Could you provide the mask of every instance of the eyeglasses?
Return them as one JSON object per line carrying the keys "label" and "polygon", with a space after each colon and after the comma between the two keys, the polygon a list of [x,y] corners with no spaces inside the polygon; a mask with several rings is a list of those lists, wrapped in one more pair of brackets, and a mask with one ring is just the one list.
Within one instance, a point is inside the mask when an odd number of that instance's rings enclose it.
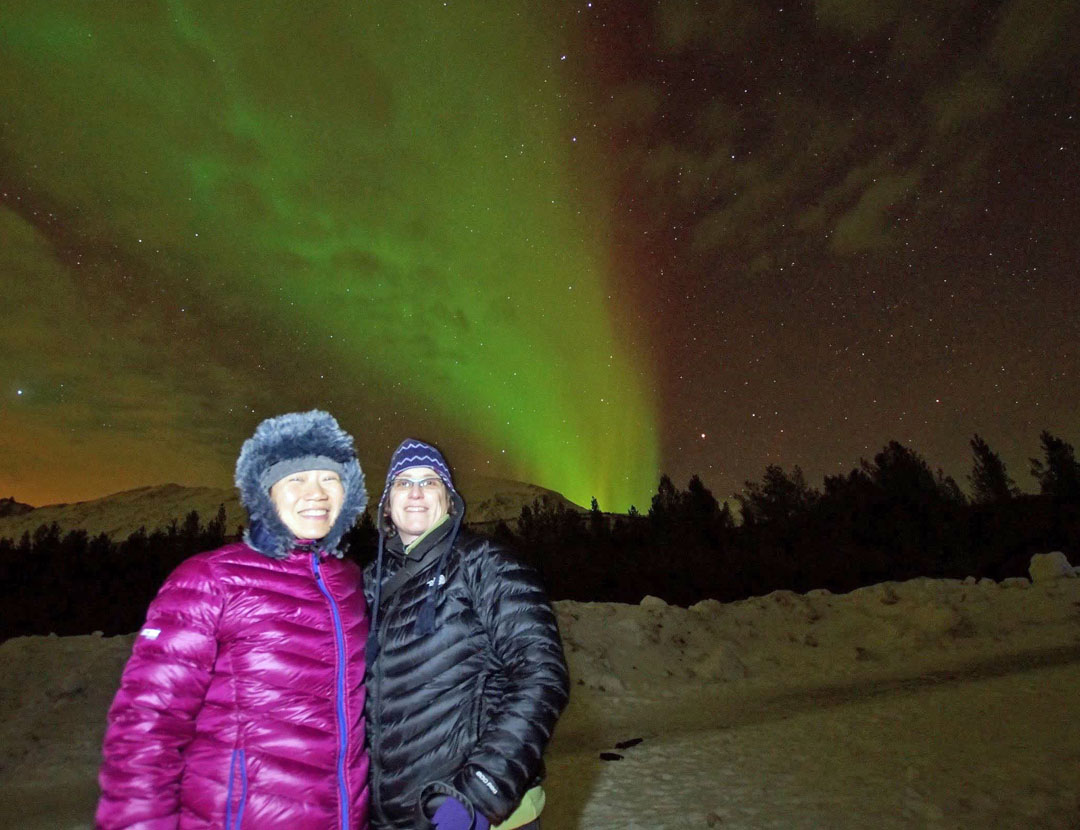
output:
{"label": "eyeglasses", "polygon": [[442,485],[441,479],[437,477],[428,477],[421,479],[412,479],[404,477],[400,477],[392,480],[392,486],[394,490],[406,492],[416,486],[423,490],[430,488],[437,488]]}

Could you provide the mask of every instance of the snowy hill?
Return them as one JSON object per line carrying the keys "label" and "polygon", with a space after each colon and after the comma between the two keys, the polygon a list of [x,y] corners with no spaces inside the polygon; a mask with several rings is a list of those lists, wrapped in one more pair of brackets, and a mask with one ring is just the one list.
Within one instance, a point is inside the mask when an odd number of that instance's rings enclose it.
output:
{"label": "snowy hill", "polygon": [[[246,523],[246,514],[240,504],[235,490],[231,488],[185,487],[175,483],[134,489],[87,501],[34,508],[23,504],[6,515],[0,512],[0,538],[19,539],[23,533],[56,522],[64,533],[75,528],[85,530],[92,536],[104,532],[114,540],[121,540],[142,526],[148,531],[167,526],[173,519],[180,523],[191,510],[197,511],[203,524],[213,518],[222,504],[226,511],[226,532],[233,535],[237,527]],[[467,516],[471,524],[482,524],[517,520],[523,505],[531,505],[536,498],[547,504],[562,504],[569,509],[584,510],[555,492],[535,485],[504,479],[482,477],[464,478],[458,484],[467,504]],[[368,494],[376,502],[379,493]]]}
{"label": "snowy hill", "polygon": [[[916,580],[871,586],[843,595],[781,592],[728,604],[706,601],[684,610],[648,597],[638,605],[558,602],[556,608],[571,670],[572,696],[549,753],[545,827],[550,830],[652,828],[1080,828],[1080,718],[1071,715],[1080,681],[1080,580],[1059,556],[1052,567],[1032,570],[1035,581]],[[96,797],[95,776],[105,715],[132,637],[20,637],[0,645],[0,826],[31,830],[88,828]]]}
{"label": "snowy hill", "polygon": [[511,522],[518,520],[523,506],[531,505],[538,500],[546,507],[562,506],[566,509],[587,512],[585,508],[572,502],[559,493],[536,485],[513,480],[489,477],[460,475],[455,477],[455,484],[466,501],[466,518],[471,525],[493,524],[500,520]]}
{"label": "snowy hill", "polygon": [[140,527],[150,531],[167,526],[174,518],[179,524],[191,510],[197,511],[203,524],[213,518],[223,503],[226,509],[226,527],[228,533],[234,533],[236,526],[246,522],[246,516],[240,506],[234,490],[225,488],[187,487],[175,484],[164,484],[119,492],[99,499],[39,507],[22,514],[0,518],[0,537],[18,539],[26,530],[32,533],[40,526],[56,522],[63,532],[75,529],[85,530],[92,536],[103,532],[116,541],[125,538]]}

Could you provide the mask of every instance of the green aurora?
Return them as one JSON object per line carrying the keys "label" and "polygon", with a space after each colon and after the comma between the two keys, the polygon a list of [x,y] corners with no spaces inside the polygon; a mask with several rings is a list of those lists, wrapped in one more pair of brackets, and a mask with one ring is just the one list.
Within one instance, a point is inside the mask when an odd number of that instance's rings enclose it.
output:
{"label": "green aurora", "polygon": [[[291,408],[320,405],[340,415],[370,453],[417,424],[478,467],[556,489],[580,504],[595,496],[607,510],[643,504],[655,486],[659,459],[650,366],[615,319],[626,319],[610,251],[604,147],[580,130],[564,31],[523,3],[368,3],[282,7],[208,3],[13,3],[6,4],[0,32],[4,236],[31,235],[21,259],[0,258],[5,280],[27,285],[45,271],[72,296],[52,322],[80,329],[91,342],[71,345],[71,353],[3,358],[6,378],[34,376],[43,387],[78,374],[118,388],[117,349],[151,375],[163,400],[145,442],[194,441],[192,457],[229,457],[256,418]],[[63,419],[63,397],[37,396],[33,419]],[[115,401],[99,390],[92,421],[107,421]],[[193,416],[221,425],[209,438],[187,420]],[[183,471],[160,470],[160,479],[184,478]]]}

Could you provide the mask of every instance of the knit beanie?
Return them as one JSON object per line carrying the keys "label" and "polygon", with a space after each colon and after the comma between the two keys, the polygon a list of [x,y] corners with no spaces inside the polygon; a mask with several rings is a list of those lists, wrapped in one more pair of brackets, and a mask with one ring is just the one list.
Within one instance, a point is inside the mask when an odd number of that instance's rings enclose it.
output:
{"label": "knit beanie", "polygon": [[383,494],[384,501],[392,480],[405,470],[416,467],[427,467],[433,469],[449,490],[456,492],[447,462],[438,449],[431,445],[415,439],[405,439],[394,452],[391,458]]}

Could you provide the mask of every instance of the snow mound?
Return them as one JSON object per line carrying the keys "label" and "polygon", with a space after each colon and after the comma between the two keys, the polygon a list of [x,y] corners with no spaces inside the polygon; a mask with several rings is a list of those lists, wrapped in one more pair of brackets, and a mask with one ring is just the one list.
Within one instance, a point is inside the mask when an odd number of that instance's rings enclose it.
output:
{"label": "snow mound", "polygon": [[1080,568],[1074,568],[1062,552],[1056,551],[1051,553],[1033,555],[1029,565],[1029,573],[1032,582],[1038,582],[1052,580],[1064,577],[1075,577],[1080,572]]}
{"label": "snow mound", "polygon": [[872,585],[840,596],[820,589],[801,595],[786,590],[727,604],[707,599],[686,610],[648,596],[638,605],[560,601],[555,606],[575,688],[611,695],[626,693],[664,697],[683,694],[690,687],[726,685],[751,688],[808,687],[867,682],[971,665],[1000,656],[1041,649],[1047,640],[1063,647],[1080,645],[1080,580],[1044,578],[1045,565],[1032,562],[1035,583],[1021,577],[1002,581],[921,579]]}

